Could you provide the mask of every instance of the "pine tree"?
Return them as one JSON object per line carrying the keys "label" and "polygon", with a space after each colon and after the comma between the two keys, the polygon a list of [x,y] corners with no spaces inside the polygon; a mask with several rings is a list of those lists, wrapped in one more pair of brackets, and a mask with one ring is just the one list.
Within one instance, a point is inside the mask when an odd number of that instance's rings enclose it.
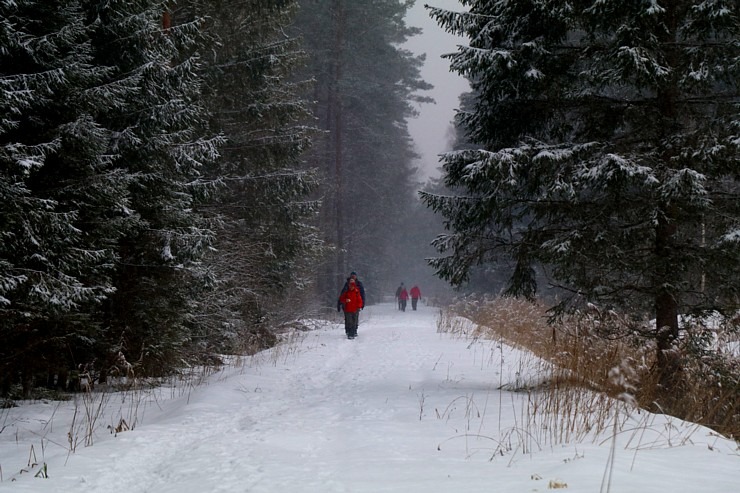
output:
{"label": "pine tree", "polygon": [[116,104],[104,97],[103,82],[108,76],[107,68],[95,65],[85,13],[79,3],[55,1],[43,2],[18,1],[0,4],[0,112],[4,115],[0,123],[0,279],[0,371],[4,393],[21,378],[26,395],[34,383],[46,383],[47,374],[61,387],[66,383],[66,372],[79,360],[90,356],[99,323],[90,315],[104,298],[114,291],[112,278],[116,244],[126,227],[127,187],[132,178],[125,170],[114,167],[108,145],[111,134],[95,117]]}
{"label": "pine tree", "polygon": [[655,317],[654,337],[663,384],[670,385],[678,366],[670,351],[679,333],[679,314],[717,310],[731,316],[738,308],[740,255],[738,228],[740,221],[740,180],[738,125],[740,48],[737,43],[740,25],[735,1],[700,2],[678,1],[662,5],[652,1],[555,2],[542,0],[484,2],[468,0],[469,12],[457,13],[431,8],[431,15],[448,30],[468,37],[471,44],[451,56],[451,68],[470,79],[477,99],[475,110],[461,117],[469,138],[482,149],[450,152],[445,157],[446,184],[466,190],[464,197],[425,196],[425,201],[449,220],[451,232],[435,242],[439,251],[448,255],[433,261],[440,275],[456,284],[464,283],[472,266],[509,256],[517,261],[508,292],[528,296],[536,295],[535,265],[544,264],[555,284],[573,294],[563,305],[592,301]]}
{"label": "pine tree", "polygon": [[217,224],[218,240],[206,262],[217,280],[216,289],[202,295],[201,304],[209,320],[203,327],[204,339],[219,345],[253,344],[259,346],[273,342],[269,330],[287,320],[293,320],[303,307],[313,275],[313,265],[322,245],[317,231],[308,223],[319,205],[309,197],[318,184],[315,172],[303,163],[303,154],[311,145],[312,128],[307,97],[307,82],[294,79],[296,68],[306,59],[297,39],[285,34],[297,8],[294,1],[201,2],[193,0],[175,11],[175,20],[208,16],[204,28],[211,40],[203,72],[206,79],[206,101],[210,114],[210,127],[225,139],[221,157],[208,171],[208,177],[218,184],[216,194],[200,208]]}
{"label": "pine tree", "polygon": [[117,245],[116,292],[109,297],[100,314],[104,332],[100,333],[98,363],[102,379],[120,356],[138,364],[137,371],[152,374],[167,373],[180,361],[192,338],[192,324],[197,315],[194,285],[209,280],[200,262],[204,253],[213,243],[214,235],[196,209],[199,199],[207,196],[208,186],[202,179],[204,165],[216,159],[220,139],[210,137],[207,129],[206,112],[202,102],[200,66],[197,51],[202,43],[199,20],[179,25],[168,25],[165,2],[109,0],[90,4],[89,18],[94,30],[92,38],[96,64],[109,67],[107,82],[114,89],[106,96],[116,102],[114,110],[100,114],[98,119],[113,132],[110,147],[115,156],[112,164],[135,178],[128,187],[129,201],[127,213],[137,218]]}

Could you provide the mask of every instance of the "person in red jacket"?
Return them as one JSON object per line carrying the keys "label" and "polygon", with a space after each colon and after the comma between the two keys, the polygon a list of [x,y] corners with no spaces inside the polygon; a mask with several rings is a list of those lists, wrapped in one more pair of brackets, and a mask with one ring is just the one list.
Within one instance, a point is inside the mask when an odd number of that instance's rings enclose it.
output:
{"label": "person in red jacket", "polygon": [[417,303],[421,296],[420,287],[419,289],[418,285],[415,285],[411,288],[410,293],[412,308],[412,310],[416,311],[417,309]]}
{"label": "person in red jacket", "polygon": [[401,286],[401,290],[399,296],[399,300],[401,311],[405,311],[407,303],[409,296],[408,292],[405,287],[404,288],[402,284]]}
{"label": "person in red jacket", "polygon": [[348,339],[354,339],[357,335],[359,319],[359,312],[364,306],[363,299],[354,279],[350,278],[347,284],[347,288],[343,290],[339,297],[339,302],[344,311],[345,317],[345,331]]}

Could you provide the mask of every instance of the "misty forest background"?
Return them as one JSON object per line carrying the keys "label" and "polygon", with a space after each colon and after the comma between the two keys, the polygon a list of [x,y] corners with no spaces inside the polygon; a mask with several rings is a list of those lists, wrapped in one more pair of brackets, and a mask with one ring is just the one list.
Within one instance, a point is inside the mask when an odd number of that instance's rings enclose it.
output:
{"label": "misty forest background", "polygon": [[[441,179],[421,184],[414,164],[417,157],[407,124],[432,87],[419,76],[424,59],[402,48],[403,41],[419,33],[403,20],[414,0],[68,1],[0,1],[0,394],[10,398],[29,397],[37,387],[78,390],[81,376],[102,383],[112,376],[167,376],[189,365],[218,363],[217,355],[250,352],[276,344],[280,332],[303,318],[327,316],[349,271],[357,271],[371,304],[392,296],[398,283],[419,284],[425,297],[447,302],[452,285],[462,294],[509,294],[549,303],[553,319],[588,307],[629,316],[627,325],[602,324],[599,334],[605,341],[634,336],[655,346],[658,385],[674,392],[680,385],[680,342],[689,340],[698,358],[708,357],[712,335],[707,317],[737,334],[740,290],[740,28],[736,1],[637,2],[463,1],[465,12],[429,9],[440,28],[467,38],[469,45],[448,56],[451,69],[470,80],[472,91],[462,97]],[[721,384],[738,390],[738,369],[722,359]]]}
{"label": "misty forest background", "polygon": [[434,251],[428,244],[442,225],[419,201],[414,146],[406,126],[430,86],[418,77],[423,60],[398,46],[419,31],[405,26],[404,17],[411,4],[397,1],[125,1],[3,2],[0,6],[0,102],[3,118],[0,124],[0,236],[0,389],[4,395],[28,395],[35,386],[67,387],[76,383],[81,372],[102,383],[112,374],[166,375],[187,364],[207,362],[215,354],[251,351],[272,345],[282,325],[335,308],[338,291],[351,271],[358,271],[371,304],[392,293],[400,282],[419,282],[427,296],[434,291],[435,277],[423,259]]}

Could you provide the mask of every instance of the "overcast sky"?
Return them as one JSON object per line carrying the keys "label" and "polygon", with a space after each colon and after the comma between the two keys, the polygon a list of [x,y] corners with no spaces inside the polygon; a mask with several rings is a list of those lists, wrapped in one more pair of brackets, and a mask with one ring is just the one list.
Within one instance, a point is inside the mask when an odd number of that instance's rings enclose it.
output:
{"label": "overcast sky", "polygon": [[424,80],[435,86],[433,90],[423,93],[435,99],[436,104],[425,104],[418,107],[419,117],[409,121],[409,131],[416,144],[416,151],[423,157],[416,164],[420,170],[420,180],[425,181],[430,177],[440,176],[438,154],[449,150],[451,137],[451,125],[454,115],[454,111],[459,105],[459,95],[469,89],[467,81],[449,70],[449,60],[440,58],[442,54],[455,52],[458,44],[465,44],[465,40],[448,34],[430,18],[424,4],[455,11],[464,10],[457,0],[417,0],[414,6],[408,12],[406,21],[409,26],[422,28],[424,33],[409,40],[403,47],[417,54],[426,53],[427,57],[421,75]]}

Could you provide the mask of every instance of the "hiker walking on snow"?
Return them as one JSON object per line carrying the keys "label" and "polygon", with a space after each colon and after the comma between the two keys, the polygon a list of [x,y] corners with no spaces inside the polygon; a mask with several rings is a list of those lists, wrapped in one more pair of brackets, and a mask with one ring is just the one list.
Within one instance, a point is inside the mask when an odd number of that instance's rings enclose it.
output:
{"label": "hiker walking on snow", "polygon": [[398,287],[396,291],[395,296],[398,306],[398,310],[402,310],[401,297],[400,299],[401,293],[401,292],[405,290],[404,283],[401,283],[399,287]]}
{"label": "hiker walking on snow", "polygon": [[405,311],[409,295],[406,289],[402,284],[401,286],[401,290],[399,294],[399,302],[401,311]]}
{"label": "hiker walking on snow", "polygon": [[359,312],[364,306],[363,300],[355,280],[351,277],[347,282],[347,288],[343,290],[339,297],[338,302],[344,311],[345,319],[345,331],[348,339],[354,339],[357,335],[359,319]]}
{"label": "hiker walking on snow", "polygon": [[417,310],[417,303],[418,301],[421,297],[421,293],[419,288],[418,285],[414,285],[411,289],[410,291],[412,310],[415,311]]}

